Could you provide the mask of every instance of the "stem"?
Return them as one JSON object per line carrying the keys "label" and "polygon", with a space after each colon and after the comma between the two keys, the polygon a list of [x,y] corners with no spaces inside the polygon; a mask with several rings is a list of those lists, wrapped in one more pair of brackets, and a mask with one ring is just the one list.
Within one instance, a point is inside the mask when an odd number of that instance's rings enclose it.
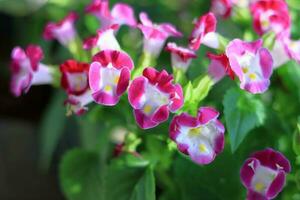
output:
{"label": "stem", "polygon": [[156,61],[151,55],[144,52],[143,52],[142,56],[141,56],[139,61],[138,64],[137,68],[133,71],[132,76],[133,79],[142,74],[143,70],[147,67],[154,66],[156,63]]}

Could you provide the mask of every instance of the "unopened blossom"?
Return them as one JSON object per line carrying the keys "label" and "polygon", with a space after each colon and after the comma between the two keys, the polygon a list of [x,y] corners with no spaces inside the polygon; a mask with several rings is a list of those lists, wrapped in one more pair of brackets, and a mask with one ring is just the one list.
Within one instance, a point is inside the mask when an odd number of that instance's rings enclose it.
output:
{"label": "unopened blossom", "polygon": [[183,153],[189,156],[195,162],[200,165],[207,164],[211,163],[215,158],[218,154],[222,152],[224,147],[224,134],[225,130],[223,125],[218,119],[219,113],[215,109],[208,107],[201,107],[198,112],[196,117],[191,116],[187,113],[183,113],[178,116],[174,117],[171,123],[169,133],[170,131],[170,138],[176,143],[179,150]]}
{"label": "unopened blossom", "polygon": [[214,48],[218,48],[219,44],[219,41],[218,36],[215,32],[216,30],[217,20],[214,14],[210,12],[206,14],[202,16],[201,16],[196,20],[194,28],[189,38],[189,47],[194,50],[198,50],[199,49],[201,44],[205,44],[207,46]]}
{"label": "unopened blossom", "polygon": [[288,6],[285,0],[256,0],[258,1],[253,1],[251,4],[251,14],[253,17],[253,22],[254,30],[260,35],[262,35],[267,32],[272,31],[278,34],[283,32],[287,32],[287,34],[289,34],[291,27],[291,19],[289,13]]}
{"label": "unopened blossom", "polygon": [[52,74],[50,68],[40,62],[43,57],[43,53],[42,49],[38,46],[34,45],[28,45],[24,51],[21,47],[16,47],[12,50],[11,57],[12,60],[11,65],[11,71],[12,75],[11,80],[11,91],[15,96],[19,96],[23,93],[27,93],[32,85],[51,84],[53,79]]}
{"label": "unopened blossom", "polygon": [[211,3],[211,12],[215,14],[217,16],[223,16],[221,17],[226,18],[230,16],[232,11],[232,0],[212,0]]}
{"label": "unopened blossom", "polygon": [[240,81],[240,87],[245,90],[251,93],[261,93],[265,92],[268,88],[270,84],[270,78],[272,74],[273,68],[273,60],[271,55],[268,49],[262,47],[262,40],[258,40],[254,42],[246,42],[239,39],[235,39],[229,43],[226,49],[226,56],[228,57],[231,68]]}
{"label": "unopened blossom", "polygon": [[130,26],[135,27],[137,23],[134,14],[132,7],[124,3],[118,3],[114,5],[111,11],[110,10],[109,5],[109,1],[107,0],[92,0],[92,1],[86,8],[86,12],[91,14],[97,17],[101,22],[101,27],[105,29],[109,27],[114,24],[122,25],[126,25]]}
{"label": "unopened blossom", "polygon": [[230,76],[231,80],[232,78],[233,80],[235,75],[230,66],[230,64],[228,58],[225,54],[216,55],[211,53],[208,53],[207,56],[211,61],[211,62],[208,68],[208,72],[209,74],[213,79],[215,83],[222,79],[225,75],[226,75]]}
{"label": "unopened blossom", "polygon": [[54,22],[50,22],[45,26],[43,34],[43,38],[46,40],[51,40],[55,39],[59,41],[62,45],[67,46],[68,46],[73,42],[76,40],[77,35],[76,30],[74,26],[75,21],[77,20],[78,16],[75,12],[70,12],[65,18],[60,21],[56,23]]}
{"label": "unopened blossom", "polygon": [[115,50],[120,50],[120,46],[114,34],[114,31],[118,29],[119,25],[115,24],[111,26],[110,27],[98,30],[96,35],[88,38],[84,41],[83,48],[87,50],[90,50],[96,48],[100,50],[104,50],[108,49]]}
{"label": "unopened blossom", "polygon": [[141,24],[138,25],[138,27],[142,32],[144,36],[143,47],[145,53],[153,57],[157,57],[160,53],[168,37],[172,36],[175,37],[181,37],[182,35],[174,26],[168,23],[155,24],[149,19],[147,14],[143,12],[141,12],[139,17],[140,17]]}
{"label": "unopened blossom", "polygon": [[144,70],[142,76],[135,78],[129,86],[128,95],[129,102],[134,109],[135,118],[139,126],[144,129],[148,129],[154,127],[167,120],[169,116],[169,111],[174,112],[182,107],[183,103],[183,92],[181,86],[177,84],[172,83],[173,79],[173,76],[168,74],[165,70],[160,72],[153,68],[149,67]]}
{"label": "unopened blossom", "polygon": [[274,199],[282,190],[285,184],[286,174],[291,171],[291,167],[289,162],[287,158],[281,153],[270,148],[257,152],[250,156],[245,162],[241,169],[240,174],[243,185],[247,188],[248,192],[247,196],[247,200],[267,200]]}
{"label": "unopened blossom", "polygon": [[121,96],[126,90],[129,84],[130,77],[131,71],[134,67],[133,62],[129,55],[124,52],[113,50],[104,50],[94,55],[90,66],[89,77],[89,84],[92,91],[92,95],[95,102],[103,105],[112,106],[118,103]]}
{"label": "unopened blossom", "polygon": [[171,54],[171,59],[172,67],[181,70],[186,71],[191,63],[192,59],[196,58],[197,56],[195,52],[194,51],[187,48],[182,47],[178,46],[174,43],[168,43],[166,49],[167,52],[168,50]]}

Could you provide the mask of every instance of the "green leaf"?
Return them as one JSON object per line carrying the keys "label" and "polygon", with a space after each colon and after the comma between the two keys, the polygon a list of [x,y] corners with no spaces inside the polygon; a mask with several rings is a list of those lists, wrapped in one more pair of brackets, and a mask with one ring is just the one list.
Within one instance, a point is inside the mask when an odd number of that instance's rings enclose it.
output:
{"label": "green leaf", "polygon": [[239,169],[242,163],[237,157],[232,156],[229,149],[225,148],[223,152],[217,157],[214,162],[208,165],[204,166],[200,166],[187,159],[181,155],[173,162],[174,170],[174,175],[170,176],[174,178],[173,182],[176,183],[178,188],[175,192],[177,196],[169,199],[192,200],[238,200],[245,199],[243,193],[246,191],[240,183],[239,176]]}
{"label": "green leaf", "polygon": [[63,133],[66,121],[65,111],[65,107],[64,107],[62,102],[64,101],[65,97],[64,93],[60,92],[54,95],[49,105],[46,110],[44,115],[39,129],[40,136],[39,153],[40,151],[39,160],[39,165],[42,169],[47,170],[51,162],[52,156]]}
{"label": "green leaf", "polygon": [[133,200],[137,199],[150,200],[155,200],[155,186],[153,173],[152,169],[147,168],[147,169],[140,167],[134,167],[120,166],[119,164],[113,163],[108,169],[107,173],[106,180],[105,200]]}
{"label": "green leaf", "polygon": [[136,185],[132,194],[130,200],[155,200],[155,182],[153,172],[154,171],[150,168],[148,168],[143,176]]}
{"label": "green leaf", "polygon": [[261,101],[257,99],[254,95],[247,93],[246,92],[236,88],[231,88],[233,89],[228,90],[223,100],[225,119],[230,138],[231,148],[232,152],[236,151],[238,147],[250,131],[254,128],[258,126],[262,125],[265,119],[265,109]]}
{"label": "green leaf", "polygon": [[60,180],[62,190],[68,200],[104,200],[103,195],[103,184],[101,176],[101,167],[98,154],[94,152],[91,152],[79,149],[73,149],[66,153],[62,160],[59,170]]}
{"label": "green leaf", "polygon": [[201,77],[197,80],[196,80],[194,84],[193,95],[192,101],[197,103],[197,104],[203,100],[208,94],[210,90],[213,85],[214,84],[212,79],[207,75],[208,76]]}
{"label": "green leaf", "polygon": [[293,141],[293,148],[295,153],[299,156],[300,156],[300,117],[299,117],[296,130],[295,131]]}

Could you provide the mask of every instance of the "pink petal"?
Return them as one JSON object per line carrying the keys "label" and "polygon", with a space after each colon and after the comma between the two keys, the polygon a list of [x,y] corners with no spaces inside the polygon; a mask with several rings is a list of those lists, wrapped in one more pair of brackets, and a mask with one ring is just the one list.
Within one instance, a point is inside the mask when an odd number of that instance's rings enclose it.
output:
{"label": "pink petal", "polygon": [[275,170],[277,170],[279,165],[281,167],[282,167],[285,172],[287,173],[291,171],[291,166],[289,160],[281,153],[270,148],[268,148],[262,151],[255,152],[251,157],[257,158],[261,163],[262,165],[267,166]]}
{"label": "pink petal", "polygon": [[134,79],[130,85],[128,91],[128,98],[129,102],[134,109],[139,109],[142,105],[141,106],[141,101],[142,97],[145,92],[145,86],[147,79],[143,77],[139,77],[135,79]]}
{"label": "pink petal", "polygon": [[200,123],[202,124],[206,124],[212,120],[216,119],[219,115],[219,112],[214,109],[210,107],[203,107],[199,109],[198,114],[198,118]]}
{"label": "pink petal", "polygon": [[170,106],[170,110],[173,112],[174,112],[182,107],[184,103],[183,91],[181,85],[177,84],[175,86],[175,90],[174,92],[175,94],[173,98],[172,97],[172,102]]}
{"label": "pink petal", "polygon": [[101,78],[100,73],[101,66],[98,62],[94,62],[90,65],[89,76],[89,83],[90,87],[93,92],[99,91],[100,87],[100,82]]}
{"label": "pink petal", "polygon": [[117,90],[116,92],[118,96],[122,95],[126,90],[129,84],[130,78],[130,72],[128,68],[123,68],[122,70],[121,68],[120,78],[117,84]]}
{"label": "pink petal", "polygon": [[119,101],[119,96],[115,96],[105,93],[107,92],[102,91],[98,91],[92,94],[92,95],[96,103],[103,105],[110,106],[112,106],[116,105]]}
{"label": "pink petal", "polygon": [[124,3],[116,3],[112,9],[111,14],[114,19],[114,21],[120,24],[125,24],[131,26],[136,26],[137,23],[135,18],[134,16],[134,12],[132,7]]}
{"label": "pink petal", "polygon": [[134,110],[135,120],[136,118],[137,124],[138,124],[140,128],[145,129],[149,129],[154,127],[158,125],[158,123],[151,120],[152,117],[147,116],[142,112],[139,110]]}
{"label": "pink petal", "polygon": [[264,78],[269,79],[271,77],[273,69],[273,60],[271,55],[269,51],[265,48],[260,48],[262,49],[259,49],[258,53],[260,57],[260,63],[262,71]]}
{"label": "pink petal", "polygon": [[32,71],[37,71],[38,65],[38,64],[44,56],[42,49],[39,46],[35,45],[29,45],[26,49],[26,53],[30,61],[32,69],[34,70]]}
{"label": "pink petal", "polygon": [[260,164],[259,160],[258,160],[254,158],[250,158],[246,160],[242,167],[240,171],[240,174],[241,180],[244,186],[249,189],[251,188],[251,182],[253,177],[255,173],[255,170]]}
{"label": "pink petal", "polygon": [[169,112],[168,107],[169,106],[165,105],[163,106],[162,106],[156,111],[155,112],[153,115],[154,116],[150,119],[153,121],[157,123],[161,123],[165,121],[169,118]]}
{"label": "pink petal", "polygon": [[268,189],[266,195],[268,198],[272,199],[276,197],[282,190],[285,184],[285,172],[282,170],[280,170],[276,177],[273,181],[271,185]]}

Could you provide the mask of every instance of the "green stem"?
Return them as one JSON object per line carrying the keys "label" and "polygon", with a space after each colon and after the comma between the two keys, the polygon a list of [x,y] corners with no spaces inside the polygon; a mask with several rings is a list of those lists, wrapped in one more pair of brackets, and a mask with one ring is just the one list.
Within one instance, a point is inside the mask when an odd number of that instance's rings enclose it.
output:
{"label": "green stem", "polygon": [[132,76],[133,79],[142,74],[143,71],[146,67],[155,66],[156,62],[156,61],[151,55],[144,52],[143,52],[142,56],[141,56],[137,66],[135,70],[133,71]]}

